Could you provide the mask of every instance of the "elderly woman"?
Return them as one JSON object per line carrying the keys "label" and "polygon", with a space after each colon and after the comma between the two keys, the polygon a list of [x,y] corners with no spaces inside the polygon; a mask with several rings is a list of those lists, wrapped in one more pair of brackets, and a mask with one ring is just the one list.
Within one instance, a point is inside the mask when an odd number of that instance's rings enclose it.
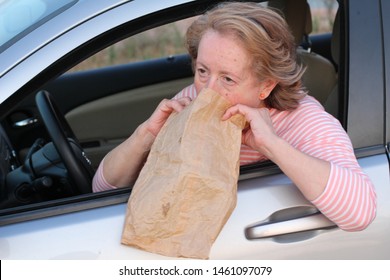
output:
{"label": "elderly woman", "polygon": [[323,107],[313,98],[307,95],[301,81],[304,69],[296,60],[296,45],[283,18],[272,10],[250,3],[227,3],[218,6],[197,19],[188,29],[186,39],[188,52],[192,58],[195,75],[194,84],[184,89],[172,100],[163,100],[149,119],[139,126],[132,136],[108,154],[100,165],[93,182],[93,191],[100,191],[129,185],[135,181],[156,136],[170,114],[174,111],[180,112],[204,88],[211,88],[229,100],[233,105],[225,113],[221,119],[226,120],[236,114],[243,114],[250,125],[243,131],[240,161],[242,165],[271,159],[293,181],[307,199],[311,201],[320,211],[341,228],[348,231],[364,230],[376,216],[376,197],[373,185],[368,177],[361,169],[357,161],[349,138],[337,120],[324,111]]}

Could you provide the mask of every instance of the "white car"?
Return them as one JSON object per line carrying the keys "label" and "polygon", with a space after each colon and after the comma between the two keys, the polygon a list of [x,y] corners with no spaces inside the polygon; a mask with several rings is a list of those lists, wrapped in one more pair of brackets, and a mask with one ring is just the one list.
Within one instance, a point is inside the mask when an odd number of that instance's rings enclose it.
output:
{"label": "white car", "polygon": [[[167,257],[146,252],[120,243],[127,201],[131,192],[131,188],[97,193],[91,193],[91,180],[96,168],[106,153],[131,134],[135,127],[149,116],[161,99],[170,98],[191,82],[193,77],[190,60],[185,52],[132,62],[128,60],[115,65],[85,70],[69,71],[90,62],[104,52],[108,55],[104,58],[114,60],[120,55],[133,53],[145,47],[139,33],[150,30],[158,40],[155,44],[157,51],[169,43],[157,27],[175,22],[178,32],[194,16],[201,13],[219,1],[162,0],[60,0],[11,0],[0,2],[0,114],[1,126],[0,151],[2,155],[0,170],[0,259],[167,259]],[[264,5],[285,5],[284,12],[294,16],[286,17],[297,39],[305,38],[298,52],[309,66],[304,81],[312,95],[322,102],[327,110],[338,118],[350,136],[360,165],[373,181],[377,195],[377,216],[368,228],[359,232],[345,232],[326,219],[300,192],[288,178],[271,161],[242,167],[238,188],[237,206],[211,249],[210,259],[390,259],[390,178],[389,174],[390,112],[390,1],[342,0],[336,7],[338,16],[331,32],[320,35],[307,34],[307,28],[298,28],[300,22],[306,27],[309,12],[305,1],[280,1],[267,1]],[[83,149],[76,148],[78,142]]]}

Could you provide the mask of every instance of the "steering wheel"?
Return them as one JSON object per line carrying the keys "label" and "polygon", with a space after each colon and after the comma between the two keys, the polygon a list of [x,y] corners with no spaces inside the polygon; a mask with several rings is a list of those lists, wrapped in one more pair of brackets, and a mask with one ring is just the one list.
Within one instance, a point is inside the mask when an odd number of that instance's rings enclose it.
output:
{"label": "steering wheel", "polygon": [[83,194],[92,192],[92,179],[94,175],[94,171],[90,163],[68,123],[63,115],[58,108],[49,92],[45,91],[39,91],[36,96],[36,103],[41,116],[55,147],[67,170],[70,178],[76,186],[78,191]]}

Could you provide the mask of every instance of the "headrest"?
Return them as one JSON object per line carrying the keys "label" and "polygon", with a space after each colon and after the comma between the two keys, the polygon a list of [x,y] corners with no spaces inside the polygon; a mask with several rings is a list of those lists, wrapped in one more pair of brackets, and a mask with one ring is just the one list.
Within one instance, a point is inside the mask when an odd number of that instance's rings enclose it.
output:
{"label": "headrest", "polygon": [[285,19],[288,24],[295,39],[297,46],[301,45],[305,40],[306,35],[309,35],[312,31],[312,21],[310,7],[306,0],[272,0],[268,1],[268,7],[270,7],[279,10],[281,14]]}

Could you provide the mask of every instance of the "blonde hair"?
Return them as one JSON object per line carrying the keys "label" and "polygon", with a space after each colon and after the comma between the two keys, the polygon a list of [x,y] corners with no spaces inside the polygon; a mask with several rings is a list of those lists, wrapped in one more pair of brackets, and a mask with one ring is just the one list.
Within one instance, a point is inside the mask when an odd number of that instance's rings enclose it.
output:
{"label": "blonde hair", "polygon": [[229,3],[227,2],[216,6],[194,21],[187,31],[186,36],[186,47],[194,63],[197,59],[200,40],[207,30],[211,29],[222,34],[231,34],[240,40],[243,46],[253,59],[252,64],[253,70],[255,74],[261,82],[271,79],[276,81],[277,85],[265,101],[266,106],[270,108],[275,108],[279,110],[293,110],[299,105],[299,101],[305,96],[306,92],[302,84],[301,79],[305,69],[297,60],[295,41],[284,19],[276,12],[268,8],[263,7],[255,3]]}

